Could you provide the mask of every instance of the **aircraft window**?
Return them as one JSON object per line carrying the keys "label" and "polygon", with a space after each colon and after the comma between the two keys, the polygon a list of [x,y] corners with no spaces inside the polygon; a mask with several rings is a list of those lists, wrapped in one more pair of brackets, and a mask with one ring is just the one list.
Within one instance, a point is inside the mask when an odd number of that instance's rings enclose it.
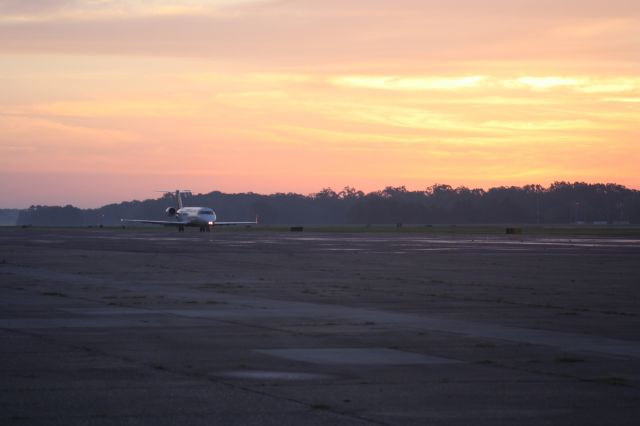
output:
{"label": "aircraft window", "polygon": [[201,210],[200,209],[199,214],[208,215],[212,215],[213,213],[213,211],[211,210]]}

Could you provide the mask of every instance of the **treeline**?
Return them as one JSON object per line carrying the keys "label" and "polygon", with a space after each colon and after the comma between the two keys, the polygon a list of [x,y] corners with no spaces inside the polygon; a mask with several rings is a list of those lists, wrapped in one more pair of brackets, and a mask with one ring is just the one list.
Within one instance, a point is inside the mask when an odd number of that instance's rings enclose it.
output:
{"label": "treeline", "polygon": [[16,224],[20,210],[18,209],[0,209],[0,226],[12,226]]}
{"label": "treeline", "polygon": [[[328,188],[308,196],[291,193],[281,193],[266,195],[252,193],[228,194],[217,192],[193,195],[185,198],[185,205],[213,207],[220,221],[251,220],[257,215],[262,224],[377,224],[390,223],[423,224],[532,223],[551,224],[586,223],[640,223],[640,192],[617,184],[597,184],[557,182],[547,188],[537,185],[498,187],[487,190],[436,184],[420,191],[410,191],[403,187],[388,187],[380,191],[367,193],[348,187],[338,192]],[[168,194],[161,198],[107,205],[97,209],[81,209],[68,205],[63,207],[35,206],[19,212],[17,225],[58,226],[106,226],[121,225],[120,218],[166,220],[165,209],[176,204],[173,195]]]}

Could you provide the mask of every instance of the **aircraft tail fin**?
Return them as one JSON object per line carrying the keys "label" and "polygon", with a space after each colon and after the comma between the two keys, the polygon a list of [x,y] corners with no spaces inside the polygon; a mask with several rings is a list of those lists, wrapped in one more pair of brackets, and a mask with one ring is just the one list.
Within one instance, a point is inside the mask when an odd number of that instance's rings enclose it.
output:
{"label": "aircraft tail fin", "polygon": [[173,191],[159,191],[157,192],[162,192],[167,195],[170,194],[174,194],[176,198],[178,205],[178,209],[179,209],[183,208],[183,204],[182,197],[183,194],[188,195],[192,194],[190,190],[175,190],[175,192]]}
{"label": "aircraft tail fin", "polygon": [[176,197],[178,204],[178,208],[181,209],[183,208],[183,204],[180,190],[176,190],[175,195],[176,193]]}

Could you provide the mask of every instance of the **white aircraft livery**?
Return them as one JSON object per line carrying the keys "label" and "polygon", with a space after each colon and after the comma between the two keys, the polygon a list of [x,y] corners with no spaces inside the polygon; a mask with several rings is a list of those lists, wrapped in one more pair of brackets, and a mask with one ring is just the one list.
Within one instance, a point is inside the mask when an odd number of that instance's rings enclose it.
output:
{"label": "white aircraft livery", "polygon": [[130,222],[154,224],[169,226],[176,226],[179,232],[183,232],[185,227],[199,227],[201,232],[209,232],[212,226],[218,226],[249,225],[257,224],[257,216],[255,221],[251,222],[221,222],[217,221],[216,215],[213,209],[205,207],[187,207],[183,206],[181,194],[191,192],[176,190],[175,194],[178,204],[178,208],[172,207],[167,207],[166,212],[167,216],[174,217],[174,220],[169,220],[165,221],[155,220],[121,219],[122,222]]}

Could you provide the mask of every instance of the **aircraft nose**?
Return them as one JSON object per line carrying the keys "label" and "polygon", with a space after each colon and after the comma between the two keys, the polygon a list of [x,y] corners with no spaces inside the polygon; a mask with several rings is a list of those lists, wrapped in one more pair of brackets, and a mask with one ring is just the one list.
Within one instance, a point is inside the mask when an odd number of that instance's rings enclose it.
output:
{"label": "aircraft nose", "polygon": [[214,211],[212,214],[212,221],[214,221],[215,223],[216,219],[216,214]]}

